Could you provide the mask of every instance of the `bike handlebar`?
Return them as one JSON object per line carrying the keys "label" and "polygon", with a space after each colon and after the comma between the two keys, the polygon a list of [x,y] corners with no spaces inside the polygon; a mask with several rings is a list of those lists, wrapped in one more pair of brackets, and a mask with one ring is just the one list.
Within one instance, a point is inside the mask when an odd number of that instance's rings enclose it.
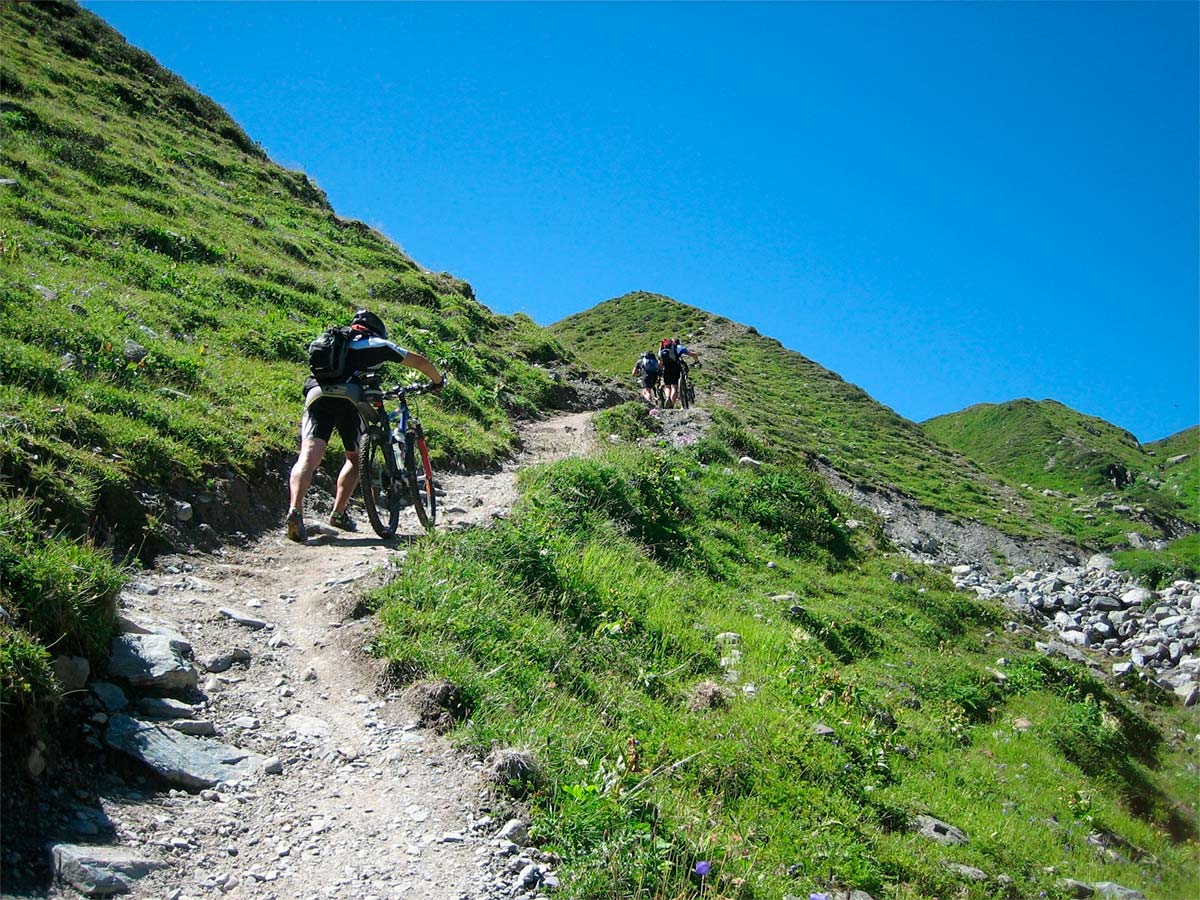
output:
{"label": "bike handlebar", "polygon": [[445,377],[440,385],[436,385],[432,382],[415,383],[407,385],[397,385],[391,389],[384,392],[384,397],[388,399],[400,399],[409,395],[419,395],[431,392],[445,385]]}

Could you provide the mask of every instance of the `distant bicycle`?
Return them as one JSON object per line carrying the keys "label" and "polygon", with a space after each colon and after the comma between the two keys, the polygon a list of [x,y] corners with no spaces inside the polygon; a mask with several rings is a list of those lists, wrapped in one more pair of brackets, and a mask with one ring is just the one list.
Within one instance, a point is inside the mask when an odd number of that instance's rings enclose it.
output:
{"label": "distant bicycle", "polygon": [[[680,378],[678,386],[678,395],[682,408],[687,409],[695,404],[695,393],[693,385],[689,375],[689,365],[682,360],[679,361],[680,369]],[[700,363],[696,362],[691,365],[698,368]]]}
{"label": "distant bicycle", "polygon": [[[407,398],[430,392],[434,385],[425,383],[399,386],[387,391],[367,388],[358,407],[366,427],[366,436],[362,445],[362,464],[361,493],[372,528],[382,538],[392,537],[397,529],[400,511],[406,503],[411,503],[419,521],[427,531],[433,531],[436,519],[436,495],[428,448],[421,424],[408,406]],[[385,400],[397,400],[396,408],[390,414],[385,407]]]}

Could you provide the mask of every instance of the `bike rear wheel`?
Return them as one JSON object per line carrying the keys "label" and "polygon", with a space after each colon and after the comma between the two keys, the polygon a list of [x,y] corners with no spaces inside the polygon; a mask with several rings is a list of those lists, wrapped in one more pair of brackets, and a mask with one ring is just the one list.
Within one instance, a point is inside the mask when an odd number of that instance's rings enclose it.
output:
{"label": "bike rear wheel", "polygon": [[396,532],[400,510],[407,498],[407,488],[395,464],[389,435],[376,429],[369,429],[365,438],[362,454],[361,492],[368,518],[373,529],[382,539],[392,537]]}
{"label": "bike rear wheel", "polygon": [[427,531],[433,531],[436,519],[436,494],[433,474],[427,444],[420,423],[412,423],[406,442],[405,463],[411,499],[418,519]]}

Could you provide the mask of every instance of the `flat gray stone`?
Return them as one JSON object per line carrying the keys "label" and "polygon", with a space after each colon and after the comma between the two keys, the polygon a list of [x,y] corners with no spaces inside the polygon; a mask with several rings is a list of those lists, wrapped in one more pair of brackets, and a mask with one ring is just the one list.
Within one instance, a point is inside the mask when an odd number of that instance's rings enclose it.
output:
{"label": "flat gray stone", "polygon": [[67,694],[85,689],[90,672],[90,664],[86,658],[77,656],[59,655],[54,658],[52,665],[56,678],[63,692]]}
{"label": "flat gray stone", "polygon": [[255,630],[261,629],[267,627],[267,622],[235,609],[229,608],[221,608],[217,611],[222,615],[230,619],[236,623]]}
{"label": "flat gray stone", "polygon": [[148,718],[159,719],[185,719],[194,717],[196,710],[192,705],[170,698],[145,697],[139,700],[137,707],[139,714]]}
{"label": "flat gray stone", "polygon": [[944,844],[950,845],[967,843],[968,839],[966,834],[957,827],[927,815],[917,815],[909,822],[909,829],[928,839]]}
{"label": "flat gray stone", "polygon": [[185,735],[175,730],[139,720],[123,714],[117,714],[110,719],[105,739],[109,746],[126,753],[149,767],[166,779],[189,788],[209,788],[224,782],[234,781],[261,771],[263,758],[254,753],[204,738]]}
{"label": "flat gray stone", "polygon": [[134,882],[153,871],[167,867],[166,863],[136,855],[128,849],[114,846],[88,846],[62,843],[49,846],[55,878],[88,896],[106,896],[130,891]]}
{"label": "flat gray stone", "polygon": [[128,707],[129,702],[124,693],[119,686],[108,682],[93,682],[89,687],[108,713],[119,712]]}
{"label": "flat gray stone", "polygon": [[187,690],[196,687],[198,675],[196,669],[185,659],[183,654],[168,636],[153,634],[121,634],[112,639],[109,666],[109,675],[124,680],[137,687],[169,691]]}
{"label": "flat gray stone", "polygon": [[1098,882],[1093,885],[1096,898],[1105,898],[1105,900],[1146,900],[1145,895],[1138,890],[1127,888],[1112,882]]}
{"label": "flat gray stone", "polygon": [[127,634],[158,635],[167,637],[175,648],[186,657],[190,657],[193,649],[190,641],[174,628],[162,624],[143,622],[123,616],[119,616],[118,623],[120,631]]}
{"label": "flat gray stone", "polygon": [[985,872],[975,867],[963,864],[948,861],[945,865],[948,870],[968,880],[976,882],[986,881],[988,876]]}
{"label": "flat gray stone", "polygon": [[247,650],[239,648],[233,650],[212,655],[201,659],[200,664],[210,673],[220,673],[226,671],[238,662],[249,662],[252,658],[252,654]]}

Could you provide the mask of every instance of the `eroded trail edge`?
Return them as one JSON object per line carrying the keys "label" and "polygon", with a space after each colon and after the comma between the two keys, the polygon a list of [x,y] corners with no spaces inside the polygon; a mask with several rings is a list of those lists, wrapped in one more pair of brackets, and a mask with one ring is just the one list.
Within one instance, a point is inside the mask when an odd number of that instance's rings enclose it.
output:
{"label": "eroded trail edge", "polygon": [[[128,882],[134,896],[178,898],[219,894],[265,898],[418,897],[436,900],[518,895],[554,885],[550,861],[500,835],[506,816],[488,806],[478,762],[457,754],[442,737],[417,727],[395,693],[380,680],[380,664],[363,651],[373,634],[373,619],[356,615],[357,599],[405,561],[405,537],[384,543],[362,521],[358,534],[320,532],[303,546],[287,541],[280,530],[242,548],[223,548],[211,556],[166,557],[132,583],[120,598],[127,629],[162,633],[166,643],[189,643],[198,674],[195,690],[124,686],[128,706],[95,696],[88,741],[116,758],[116,768],[102,772],[95,791],[57,831],[65,843],[118,845],[128,855],[165,866]],[[484,525],[512,510],[520,467],[588,452],[593,446],[590,412],[528,424],[522,430],[522,453],[499,472],[441,478],[439,528]],[[200,790],[164,789],[144,765],[111,748],[111,725],[124,716],[171,731],[173,726],[253,755],[238,763],[240,777]],[[401,528],[411,537],[420,532],[415,517],[406,511]],[[165,706],[151,695],[175,697],[183,703]],[[70,890],[51,884],[50,896],[71,896]],[[70,850],[58,854],[65,870]],[[175,718],[152,720],[151,712]]]}

